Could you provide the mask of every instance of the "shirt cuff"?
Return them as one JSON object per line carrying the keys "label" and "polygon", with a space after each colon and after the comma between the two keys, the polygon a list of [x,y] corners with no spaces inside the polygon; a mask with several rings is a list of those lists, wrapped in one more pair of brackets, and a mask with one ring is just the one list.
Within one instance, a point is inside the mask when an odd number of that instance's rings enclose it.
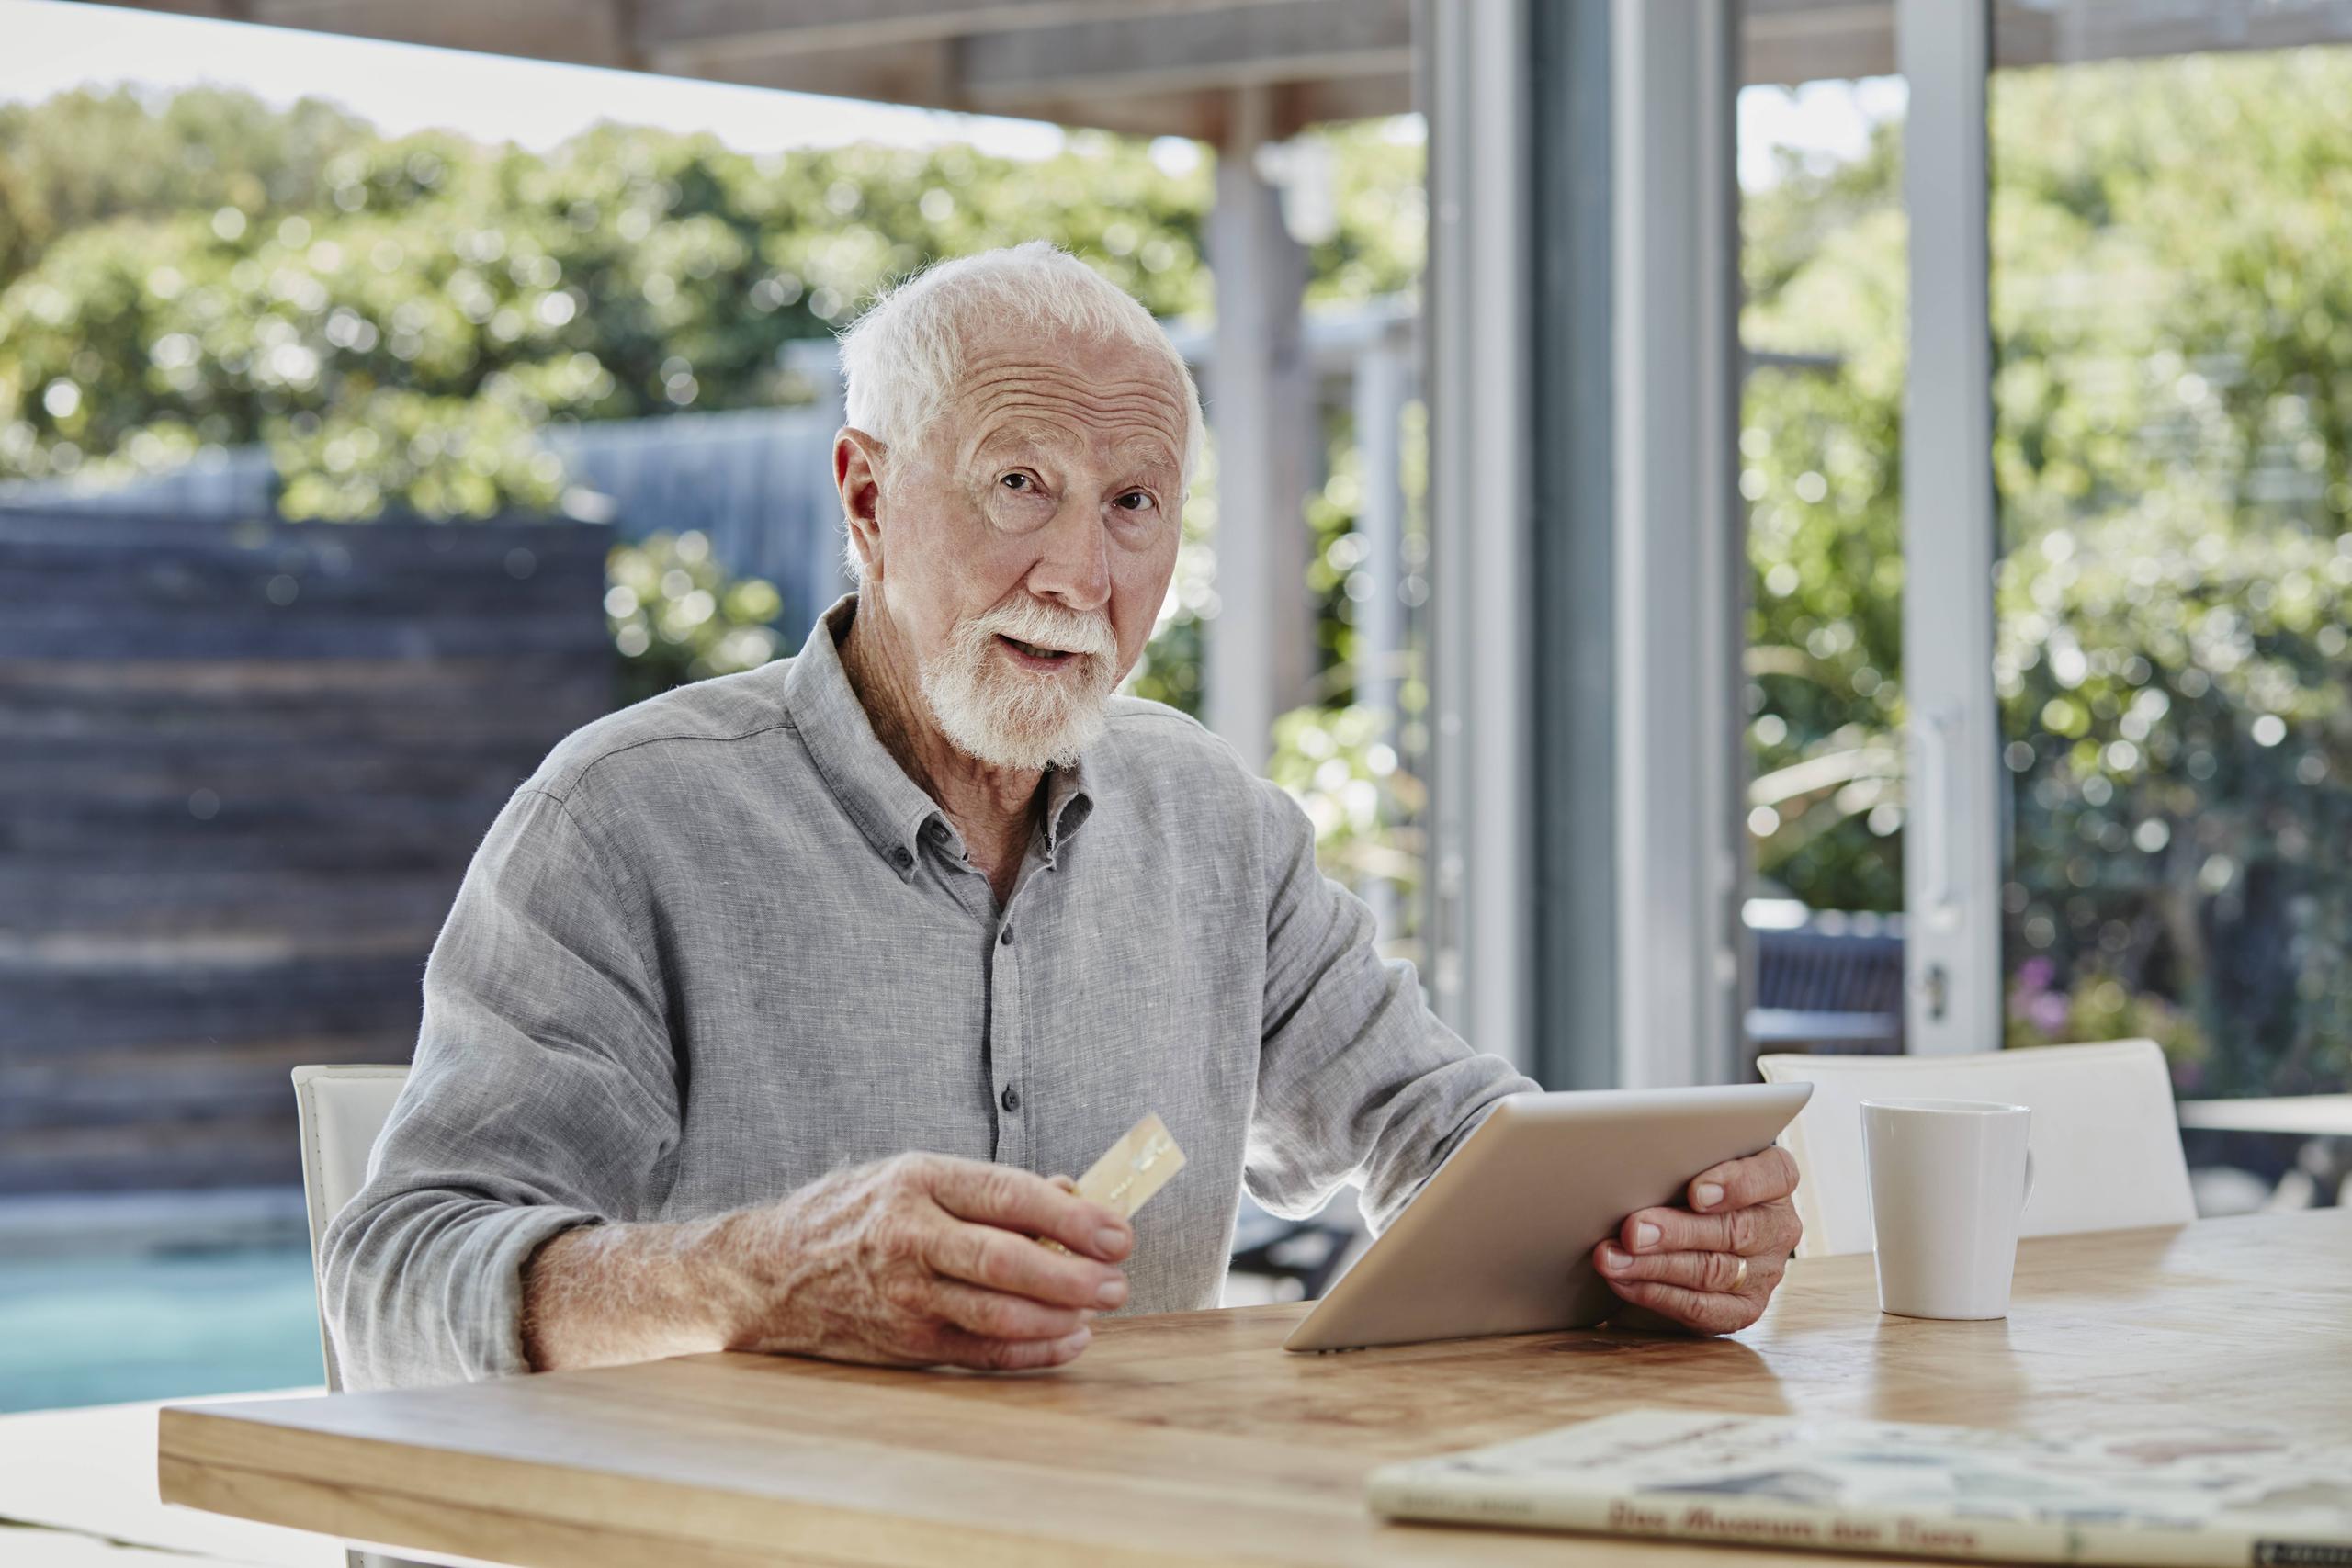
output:
{"label": "shirt cuff", "polygon": [[[566,1206],[482,1204],[474,1213],[454,1220],[441,1246],[417,1248],[386,1294],[410,1298],[409,1325],[379,1317],[374,1330],[392,1342],[375,1346],[355,1364],[375,1369],[384,1386],[411,1386],[523,1374],[532,1371],[525,1353],[521,1327],[524,1266],[539,1245],[568,1230],[605,1223],[604,1215]],[[337,1348],[346,1370],[356,1361]]]}

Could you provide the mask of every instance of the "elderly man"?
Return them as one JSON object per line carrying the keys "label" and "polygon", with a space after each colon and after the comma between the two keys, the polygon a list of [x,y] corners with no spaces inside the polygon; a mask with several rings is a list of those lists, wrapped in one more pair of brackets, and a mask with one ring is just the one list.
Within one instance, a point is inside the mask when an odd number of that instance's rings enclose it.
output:
{"label": "elderly man", "polygon": [[[1035,1369],[1078,1356],[1096,1312],[1194,1309],[1216,1303],[1240,1193],[1296,1216],[1353,1182],[1380,1227],[1504,1095],[1535,1087],[1497,1057],[1475,1055],[1426,1010],[1410,969],[1378,958],[1366,908],[1318,873],[1304,813],[1189,717],[1112,692],[1141,654],[1170,579],[1203,421],[1186,367],[1146,311],[1073,257],[1038,243],[937,266],[881,299],[844,339],[848,420],[833,464],[860,588],[824,615],[795,658],[645,701],[571,735],[514,795],[481,846],[430,958],[416,1066],[378,1145],[369,1182],[324,1238],[324,1281],[340,1356],[354,1386],[452,1380],[729,1348],[888,1363]],[[1776,1151],[1693,1177],[1689,1205],[1634,1214],[1598,1261],[1624,1301],[1698,1331],[1734,1331],[1757,1318],[1795,1238],[1791,1165]],[[1068,1177],[1154,1110],[1190,1156],[1183,1174],[1132,1224],[1079,1197]]]}

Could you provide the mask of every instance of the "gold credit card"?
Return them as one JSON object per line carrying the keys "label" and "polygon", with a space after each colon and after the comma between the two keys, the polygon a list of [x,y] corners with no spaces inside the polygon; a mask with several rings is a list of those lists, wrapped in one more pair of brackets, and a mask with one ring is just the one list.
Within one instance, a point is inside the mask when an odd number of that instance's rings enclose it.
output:
{"label": "gold credit card", "polygon": [[[1110,1208],[1124,1218],[1130,1218],[1185,1165],[1185,1156],[1156,1112],[1145,1116],[1102,1156],[1077,1182],[1079,1196]],[[1046,1246],[1058,1247],[1058,1244],[1041,1237]]]}
{"label": "gold credit card", "polygon": [[1079,1195],[1110,1208],[1128,1219],[1184,1166],[1185,1158],[1158,1114],[1147,1114],[1100,1158],[1078,1182]]}

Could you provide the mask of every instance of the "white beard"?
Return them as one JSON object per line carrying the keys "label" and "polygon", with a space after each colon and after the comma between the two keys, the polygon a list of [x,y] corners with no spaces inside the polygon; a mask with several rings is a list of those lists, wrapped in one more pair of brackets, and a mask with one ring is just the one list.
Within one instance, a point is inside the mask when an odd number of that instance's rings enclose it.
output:
{"label": "white beard", "polygon": [[[941,730],[955,746],[981,762],[1006,770],[1035,771],[1069,765],[1102,732],[1105,704],[1118,679],[1116,641],[1105,617],[1080,615],[1025,596],[957,625],[945,649],[921,673],[921,690]],[[996,644],[1000,635],[1035,646],[1069,650],[1065,668],[1045,672],[1017,666]]]}

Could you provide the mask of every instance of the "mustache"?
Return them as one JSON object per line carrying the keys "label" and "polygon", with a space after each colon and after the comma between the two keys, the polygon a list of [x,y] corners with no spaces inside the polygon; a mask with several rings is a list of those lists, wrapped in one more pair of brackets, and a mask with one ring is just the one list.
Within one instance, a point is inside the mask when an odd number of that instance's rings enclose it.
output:
{"label": "mustache", "polygon": [[1081,615],[1031,598],[998,606],[967,623],[967,635],[977,639],[1001,636],[1035,646],[1105,659],[1114,658],[1119,649],[1106,616]]}

